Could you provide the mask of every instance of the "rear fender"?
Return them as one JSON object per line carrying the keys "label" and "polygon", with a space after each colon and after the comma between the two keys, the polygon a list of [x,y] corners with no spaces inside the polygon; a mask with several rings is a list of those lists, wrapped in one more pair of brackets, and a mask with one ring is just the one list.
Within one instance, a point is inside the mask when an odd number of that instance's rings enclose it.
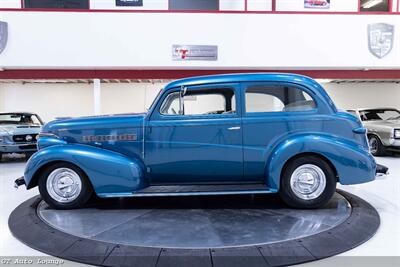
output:
{"label": "rear fender", "polygon": [[357,184],[371,181],[375,179],[376,164],[374,159],[371,154],[358,144],[349,140],[327,135],[313,134],[308,134],[304,135],[299,135],[291,137],[277,145],[268,160],[266,166],[266,174],[268,183],[270,187],[279,191],[281,174],[286,163],[293,157],[308,153],[320,155],[327,160],[334,168],[338,176],[338,181],[342,184]]}
{"label": "rear fender", "polygon": [[28,189],[37,186],[38,176],[42,169],[52,163],[57,162],[68,162],[74,164],[83,170],[88,177],[96,194],[102,197],[106,197],[110,194],[129,194],[139,189],[145,188],[144,173],[144,165],[140,158],[129,158],[121,154],[111,151],[91,146],[76,144],[69,144],[67,145],[57,145],[48,147],[40,150],[31,157],[27,164],[24,175],[25,182]]}

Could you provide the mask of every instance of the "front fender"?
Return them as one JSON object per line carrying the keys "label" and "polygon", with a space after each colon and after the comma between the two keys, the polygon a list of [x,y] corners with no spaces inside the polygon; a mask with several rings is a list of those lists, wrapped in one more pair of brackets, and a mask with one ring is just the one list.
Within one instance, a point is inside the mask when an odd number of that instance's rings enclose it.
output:
{"label": "front fender", "polygon": [[31,157],[27,164],[24,175],[25,183],[28,189],[37,185],[38,174],[48,163],[62,161],[71,163],[76,165],[84,171],[88,177],[97,195],[106,197],[111,194],[129,194],[136,190],[143,188],[145,186],[144,175],[144,164],[140,159],[130,158],[118,153],[111,151],[91,146],[76,144],[69,144],[65,145],[57,145],[48,147],[40,150]]}
{"label": "front fender", "polygon": [[338,181],[342,184],[357,184],[371,181],[375,179],[376,165],[375,161],[371,154],[353,141],[332,136],[315,134],[302,135],[294,136],[280,143],[274,150],[266,166],[268,179],[270,186],[279,190],[281,173],[286,162],[297,155],[307,153],[311,153],[320,155],[327,159],[334,167],[338,175]]}

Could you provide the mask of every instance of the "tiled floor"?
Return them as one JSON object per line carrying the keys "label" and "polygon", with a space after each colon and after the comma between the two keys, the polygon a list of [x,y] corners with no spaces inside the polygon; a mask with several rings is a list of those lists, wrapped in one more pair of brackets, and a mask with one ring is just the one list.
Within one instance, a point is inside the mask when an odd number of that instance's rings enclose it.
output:
{"label": "tiled floor", "polygon": [[[378,211],[381,217],[381,226],[376,234],[372,239],[360,246],[343,254],[345,256],[400,256],[400,156],[395,157],[383,157],[377,158],[377,162],[385,165],[390,168],[390,173],[388,176],[366,184],[350,186],[339,186],[339,188],[348,191],[361,197],[371,203]],[[13,188],[13,182],[15,178],[22,176],[25,163],[23,158],[14,158],[9,161],[0,163],[0,256],[42,256],[45,255],[28,247],[17,240],[12,236],[8,228],[8,217],[14,208],[27,199],[39,193],[38,190],[34,189],[27,191],[22,187],[17,190]],[[311,263],[307,265],[319,265],[325,261],[329,264],[330,259],[315,263]]]}

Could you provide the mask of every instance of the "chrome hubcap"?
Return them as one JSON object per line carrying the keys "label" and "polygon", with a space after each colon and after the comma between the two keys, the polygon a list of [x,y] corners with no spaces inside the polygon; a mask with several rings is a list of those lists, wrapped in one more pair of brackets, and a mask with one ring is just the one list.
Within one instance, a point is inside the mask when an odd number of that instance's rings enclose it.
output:
{"label": "chrome hubcap", "polygon": [[378,143],[376,139],[375,138],[371,138],[369,141],[370,151],[372,153],[376,153],[378,149]]}
{"label": "chrome hubcap", "polygon": [[316,199],[322,194],[325,189],[326,185],[326,177],[324,173],[321,168],[315,165],[311,164],[305,164],[300,166],[295,170],[291,176],[290,183],[291,188],[295,195],[300,198],[306,200]]}
{"label": "chrome hubcap", "polygon": [[76,199],[79,195],[81,191],[82,187],[82,183],[79,175],[73,170],[69,168],[59,168],[52,171],[48,177],[46,185],[47,191],[52,198],[57,201],[62,203],[66,203],[71,202]]}

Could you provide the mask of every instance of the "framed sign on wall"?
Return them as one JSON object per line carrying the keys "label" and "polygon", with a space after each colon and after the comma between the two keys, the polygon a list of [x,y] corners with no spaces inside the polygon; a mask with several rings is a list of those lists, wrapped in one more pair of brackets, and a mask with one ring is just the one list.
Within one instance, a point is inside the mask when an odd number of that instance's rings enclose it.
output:
{"label": "framed sign on wall", "polygon": [[143,0],[116,0],[116,6],[143,6]]}
{"label": "framed sign on wall", "polygon": [[304,0],[304,7],[307,8],[320,8],[329,9],[330,7],[330,0]]}
{"label": "framed sign on wall", "polygon": [[67,9],[89,9],[89,1],[87,0],[24,0],[24,8],[36,8]]}
{"label": "framed sign on wall", "polygon": [[219,0],[170,0],[169,3],[169,9],[172,10],[219,10]]}

